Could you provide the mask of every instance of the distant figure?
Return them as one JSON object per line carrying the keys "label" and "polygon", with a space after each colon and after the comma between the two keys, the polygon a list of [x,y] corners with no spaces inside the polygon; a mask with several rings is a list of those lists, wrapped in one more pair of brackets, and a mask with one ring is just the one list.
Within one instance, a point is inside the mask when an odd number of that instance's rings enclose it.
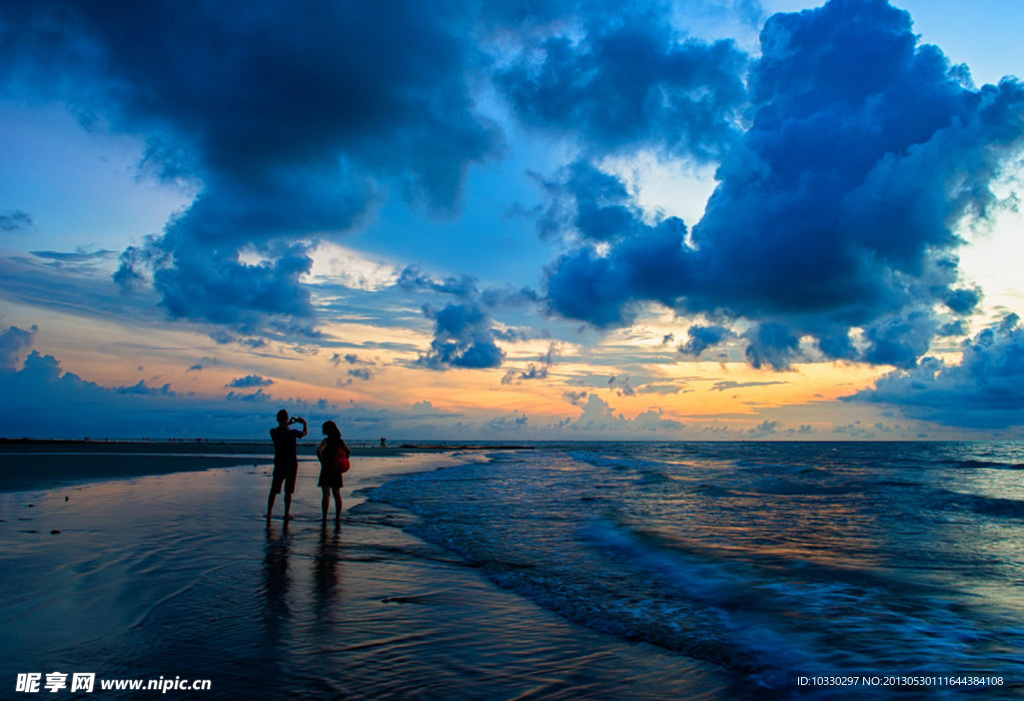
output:
{"label": "distant figure", "polygon": [[380,445],[382,448],[386,448],[386,444],[387,442],[386,438],[382,437],[380,440]]}
{"label": "distant figure", "polygon": [[[271,518],[273,508],[276,496],[281,490],[282,482],[285,487],[285,521],[290,517],[290,507],[297,476],[297,465],[296,444],[298,439],[307,435],[308,429],[305,419],[299,417],[289,418],[288,412],[282,409],[277,415],[278,426],[270,430],[275,450],[274,465],[272,484],[268,499],[267,519]],[[293,423],[301,423],[303,427],[301,431],[287,427]]]}
{"label": "distant figure", "polygon": [[322,490],[322,521],[326,523],[330,499],[330,494],[333,493],[336,506],[335,522],[339,522],[341,517],[342,505],[340,489],[343,485],[342,469],[339,458],[339,454],[347,461],[351,455],[351,451],[343,439],[337,425],[332,421],[327,421],[322,426],[322,431],[325,437],[318,448],[317,454],[321,464],[321,469],[318,484]]}

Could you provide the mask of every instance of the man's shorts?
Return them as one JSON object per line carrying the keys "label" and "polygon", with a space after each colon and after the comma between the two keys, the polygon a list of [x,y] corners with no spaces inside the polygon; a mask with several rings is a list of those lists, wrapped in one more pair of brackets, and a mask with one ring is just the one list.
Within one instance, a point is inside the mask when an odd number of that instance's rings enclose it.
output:
{"label": "man's shorts", "polygon": [[281,470],[275,469],[273,473],[271,493],[276,494],[280,494],[282,483],[284,484],[286,494],[292,494],[295,490],[297,475],[297,467],[293,469],[287,469]]}

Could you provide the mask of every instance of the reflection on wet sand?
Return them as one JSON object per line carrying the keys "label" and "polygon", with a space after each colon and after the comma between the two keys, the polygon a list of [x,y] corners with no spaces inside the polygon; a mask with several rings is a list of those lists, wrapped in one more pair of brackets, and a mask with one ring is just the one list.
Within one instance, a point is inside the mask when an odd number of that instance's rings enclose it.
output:
{"label": "reflection on wet sand", "polygon": [[290,585],[289,564],[289,552],[291,544],[288,522],[284,521],[279,530],[268,519],[266,527],[266,538],[264,548],[264,562],[263,566],[264,584],[263,590],[264,600],[265,645],[269,652],[278,647],[282,639],[283,629],[291,617],[288,602],[288,593]]}
{"label": "reflection on wet sand", "polygon": [[317,624],[325,626],[334,625],[335,601],[341,596],[340,565],[342,557],[341,525],[336,522],[331,526],[324,524],[320,527],[319,546],[315,556],[313,568],[314,602],[314,610]]}

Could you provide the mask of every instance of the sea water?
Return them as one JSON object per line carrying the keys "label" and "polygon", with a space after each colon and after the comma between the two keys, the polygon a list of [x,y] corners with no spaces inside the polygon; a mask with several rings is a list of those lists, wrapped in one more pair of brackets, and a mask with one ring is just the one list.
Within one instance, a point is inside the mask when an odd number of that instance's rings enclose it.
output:
{"label": "sea water", "polygon": [[[359,459],[347,477],[341,525],[321,524],[315,463],[303,460],[290,524],[264,518],[269,464],[116,480],[0,496],[0,698],[28,698],[14,686],[18,674],[95,673],[99,679],[211,679],[210,692],[168,693],[162,698],[429,699],[574,699],[951,698],[1019,698],[1024,670],[1024,446],[1010,443],[568,443],[535,445],[529,450]],[[138,698],[145,691],[96,691],[105,698]],[[930,679],[926,685],[888,684],[903,679]],[[974,677],[990,680],[985,687],[960,683]]]}
{"label": "sea water", "polygon": [[909,691],[928,697],[953,697],[965,691],[964,677],[989,679],[979,695],[989,698],[1021,693],[1024,680],[1024,444],[1004,443],[649,443],[542,444],[530,451],[493,453],[489,460],[396,479],[369,493],[370,499],[398,505],[419,515],[413,533],[459,554],[489,580],[587,627],[712,662],[767,690],[845,697],[841,689],[797,687],[798,678],[868,678],[883,686],[896,678],[930,678],[929,684]]}

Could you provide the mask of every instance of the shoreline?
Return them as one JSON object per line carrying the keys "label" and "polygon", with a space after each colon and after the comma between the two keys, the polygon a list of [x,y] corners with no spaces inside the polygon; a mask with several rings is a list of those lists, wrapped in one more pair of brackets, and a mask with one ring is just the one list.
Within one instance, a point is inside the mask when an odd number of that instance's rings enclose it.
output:
{"label": "shoreline", "polygon": [[[273,446],[270,441],[234,442],[109,441],[12,439],[0,439],[0,493],[63,488],[114,479],[127,479],[231,467],[268,468],[273,462]],[[355,444],[350,447],[355,458],[400,458],[413,455],[531,449],[526,446],[463,444],[441,445],[414,444],[386,447]],[[297,452],[301,465],[313,462],[319,441],[311,440],[298,445]]]}
{"label": "shoreline", "polygon": [[[241,453],[248,455],[273,455],[273,446],[270,440],[187,439],[173,440],[105,439],[49,439],[27,438],[0,438],[0,455],[21,452],[37,453],[46,450],[68,452],[78,448],[86,447],[96,452],[115,452],[129,450],[134,452]],[[421,442],[404,442],[392,445],[380,446],[372,441],[359,440],[348,442],[353,454],[359,456],[390,456],[421,452],[535,450],[534,445],[498,443],[465,443],[453,441]],[[306,442],[297,444],[297,450],[301,453],[315,454],[318,443],[315,437],[307,436]]]}

